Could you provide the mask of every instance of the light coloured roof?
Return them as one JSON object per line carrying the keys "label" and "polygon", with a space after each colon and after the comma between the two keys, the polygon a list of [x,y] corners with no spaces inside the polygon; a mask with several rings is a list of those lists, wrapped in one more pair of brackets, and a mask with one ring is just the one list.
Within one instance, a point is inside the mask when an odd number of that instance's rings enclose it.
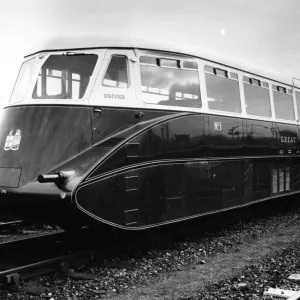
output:
{"label": "light coloured roof", "polygon": [[30,50],[26,56],[42,51],[66,50],[73,49],[99,48],[104,48],[108,47],[117,48],[131,48],[132,46],[130,40],[125,36],[121,36],[110,34],[111,35],[101,33],[97,34],[93,33],[78,33],[76,34],[68,34],[56,36],[51,37],[43,40],[37,44]]}
{"label": "light coloured roof", "polygon": [[[217,52],[197,48],[190,45],[168,42],[155,41],[137,37],[128,37],[111,34],[97,33],[77,33],[75,34],[67,34],[65,35],[52,37],[45,40],[33,47],[26,56],[43,51],[68,50],[75,49],[102,48],[130,48],[156,50],[181,54],[202,58],[208,60],[240,70],[277,81],[288,85],[292,85],[293,81],[291,77],[281,75],[280,73],[273,70],[269,70],[249,63],[240,61],[235,58],[230,57]],[[300,80],[297,85],[300,89]]]}

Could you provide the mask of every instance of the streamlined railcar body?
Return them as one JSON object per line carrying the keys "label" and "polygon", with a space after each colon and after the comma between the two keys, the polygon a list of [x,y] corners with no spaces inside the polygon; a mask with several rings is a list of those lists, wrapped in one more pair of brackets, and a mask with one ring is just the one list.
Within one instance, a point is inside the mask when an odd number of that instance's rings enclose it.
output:
{"label": "streamlined railcar body", "polygon": [[289,79],[279,78],[259,69],[242,65],[214,54],[183,50],[173,45],[158,45],[140,40],[96,35],[90,36],[65,37],[48,42],[33,51],[26,57],[21,69],[9,104],[2,112],[0,131],[0,218],[22,219],[45,223],[56,224],[67,229],[98,223],[128,230],[144,229],[248,205],[256,202],[300,192],[300,150],[299,133],[300,89]]}

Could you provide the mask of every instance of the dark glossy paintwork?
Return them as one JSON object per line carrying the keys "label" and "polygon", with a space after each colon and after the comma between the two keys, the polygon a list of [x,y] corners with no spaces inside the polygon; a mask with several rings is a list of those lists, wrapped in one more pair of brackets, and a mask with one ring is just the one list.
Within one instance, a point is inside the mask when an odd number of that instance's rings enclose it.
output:
{"label": "dark glossy paintwork", "polygon": [[[127,128],[127,133],[139,131],[150,120],[145,117],[141,125],[131,126],[139,122],[134,110],[123,110],[117,119],[112,109],[104,110],[99,120],[92,107],[58,106],[28,106],[12,107],[4,110],[0,134],[0,191],[0,218],[18,218],[27,220],[42,221],[57,224],[65,228],[70,228],[73,224],[86,223],[86,216],[81,213],[72,201],[72,194],[75,186],[81,181],[85,179],[85,175],[95,163],[107,154],[120,140],[116,139],[112,142],[103,142],[111,131],[119,132]],[[63,182],[51,183],[39,183],[37,179],[38,175],[53,174],[59,171],[75,171],[75,175]],[[21,134],[21,139],[17,150],[4,150],[8,135],[15,135],[18,130]],[[161,117],[164,113],[159,112],[153,115],[154,119]],[[101,147],[97,144],[102,141]],[[113,117],[116,122],[111,122]],[[66,193],[62,198],[61,193]],[[103,128],[102,132],[99,128]]]}
{"label": "dark glossy paintwork", "polygon": [[[151,127],[126,143],[106,160],[99,167],[91,176],[97,176],[109,171],[119,168],[129,166],[133,164],[164,159],[177,159],[181,158],[190,159],[211,159],[213,158],[224,159],[250,157],[260,157],[281,155],[285,154],[296,154],[299,149],[299,140],[294,144],[281,143],[281,132],[285,135],[292,134],[296,131],[298,126],[277,124],[271,122],[252,120],[244,120],[237,118],[196,114],[188,114],[184,116],[177,116],[161,122],[157,125]],[[220,129],[215,129],[216,123],[222,124]],[[134,154],[130,154],[133,150]],[[293,150],[289,153],[288,150]]]}
{"label": "dark glossy paintwork", "polygon": [[[149,126],[131,139],[121,138],[118,145],[89,176],[89,180],[78,189],[76,196],[78,206],[86,213],[104,222],[124,228],[143,228],[242,205],[288,193],[298,191],[300,181],[296,175],[300,171],[299,160],[299,143],[298,136],[294,144],[282,142],[282,137],[297,135],[298,126],[271,122],[212,115],[194,114],[190,113],[185,115],[174,115]],[[274,193],[272,189],[273,181],[271,173],[274,168],[279,170],[286,167],[291,169],[281,185],[290,186],[283,191]],[[150,111],[144,111],[146,117],[154,113]],[[116,139],[120,136],[115,134]]]}
{"label": "dark glossy paintwork", "polygon": [[[96,182],[91,182],[77,191],[78,202],[86,209],[103,220],[123,226],[147,226],[164,222],[168,222],[222,209],[236,205],[236,201],[246,204],[247,196],[244,183],[247,179],[247,172],[243,172],[246,164],[240,161],[214,162],[180,161],[176,162],[157,163],[123,172]],[[234,168],[235,172],[227,172]],[[117,209],[112,210],[113,206]]]}
{"label": "dark glossy paintwork", "polygon": [[[90,109],[82,107],[44,106],[19,106],[5,109],[1,118],[0,145],[0,166],[1,170],[0,187],[1,191],[0,202],[0,218],[16,218],[41,221],[57,224],[66,223],[68,219],[80,215],[71,202],[71,193],[74,185],[86,170],[95,162],[97,158],[90,157],[83,162],[85,169],[80,165],[70,164],[65,168],[76,170],[76,175],[62,186],[51,184],[41,184],[37,182],[37,175],[55,172],[55,168],[62,169],[61,165],[73,157],[84,156],[83,152],[92,147],[92,131],[90,117]],[[21,139],[17,150],[4,150],[6,139],[11,131],[13,135],[18,130],[20,131]],[[60,195],[63,191],[66,195],[63,200]]]}
{"label": "dark glossy paintwork", "polygon": [[[300,191],[299,129],[296,125],[204,114],[150,110],[121,109],[97,107],[75,107],[58,106],[40,106],[12,107],[5,110],[0,135],[0,175],[0,190],[5,191],[0,197],[0,217],[20,218],[58,224],[65,228],[88,223],[92,219],[126,229],[136,229],[159,225],[231,208],[293,192]],[[75,175],[62,182],[52,183],[39,183],[36,176],[71,170],[75,171]],[[4,151],[5,140],[11,130],[21,130],[21,140],[18,151]]]}
{"label": "dark glossy paintwork", "polygon": [[[90,118],[90,112],[88,108],[76,107],[26,106],[6,108],[1,119],[0,144],[0,167],[22,168],[19,187],[35,179],[38,175],[49,171],[63,162],[67,159],[79,154],[85,150],[92,146],[92,136]],[[5,151],[4,147],[6,139],[10,132],[16,132],[18,129],[21,133],[21,139],[19,149],[15,151],[11,150]],[[0,178],[0,187],[5,185],[1,184]]]}

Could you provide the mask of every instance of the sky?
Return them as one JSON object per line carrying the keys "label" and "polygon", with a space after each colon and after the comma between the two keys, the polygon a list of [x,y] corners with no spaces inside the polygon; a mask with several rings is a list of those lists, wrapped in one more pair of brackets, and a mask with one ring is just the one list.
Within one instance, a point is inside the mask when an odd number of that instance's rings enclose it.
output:
{"label": "sky", "polygon": [[101,32],[133,36],[139,36],[153,40],[168,41],[190,45],[225,54],[250,63],[274,70],[285,75],[300,78],[300,0],[294,0],[183,0],[55,0],[12,0],[0,2],[0,35],[1,39],[0,54],[0,108],[8,103],[23,57],[33,46],[48,37],[63,34],[81,32]]}

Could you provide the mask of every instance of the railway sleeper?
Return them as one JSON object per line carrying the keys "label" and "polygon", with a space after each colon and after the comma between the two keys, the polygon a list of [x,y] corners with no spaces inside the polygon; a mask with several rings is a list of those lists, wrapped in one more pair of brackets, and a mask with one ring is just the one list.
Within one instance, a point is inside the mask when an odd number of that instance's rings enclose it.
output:
{"label": "railway sleeper", "polygon": [[86,280],[90,280],[94,279],[94,275],[71,271],[69,267],[73,267],[85,264],[95,260],[95,250],[90,250],[62,256],[42,261],[27,265],[20,266],[12,269],[5,270],[0,272],[0,287],[3,289],[7,289],[13,291],[18,291],[23,290],[31,294],[36,295],[40,295],[45,292],[50,292],[48,288],[43,288],[30,284],[26,284],[25,281],[27,281],[31,278],[53,272],[57,272],[63,276],[68,277],[75,279]]}

